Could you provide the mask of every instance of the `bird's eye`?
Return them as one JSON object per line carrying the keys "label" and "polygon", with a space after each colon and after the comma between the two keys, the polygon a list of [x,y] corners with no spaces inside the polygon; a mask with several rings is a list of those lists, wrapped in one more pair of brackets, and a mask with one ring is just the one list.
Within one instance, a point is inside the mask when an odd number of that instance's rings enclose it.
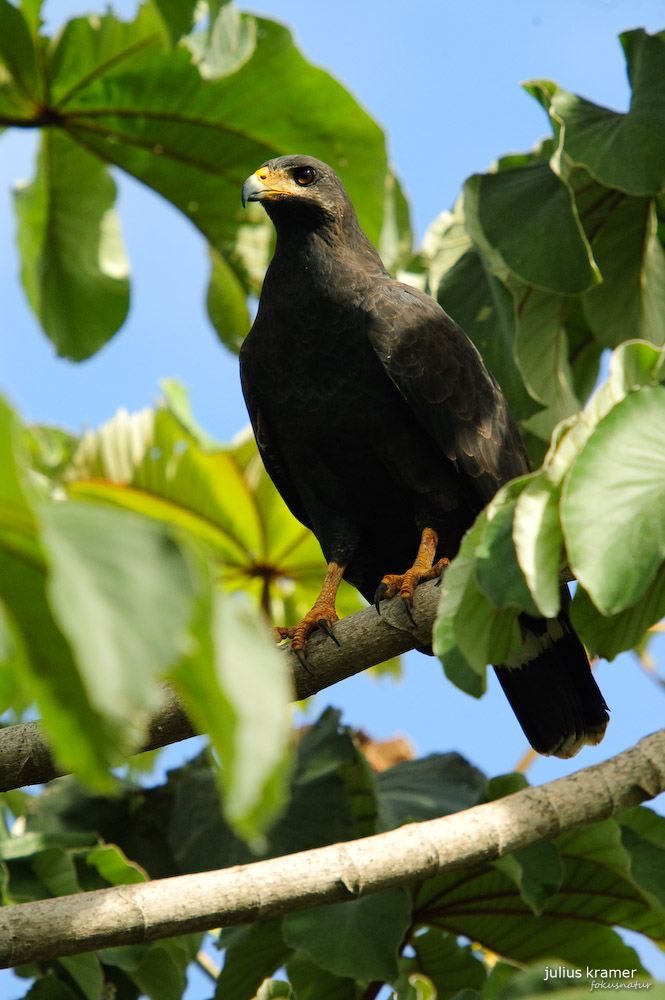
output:
{"label": "bird's eye", "polygon": [[311,167],[305,167],[301,168],[297,168],[293,173],[294,178],[299,185],[306,186],[312,183],[315,177],[315,170]]}

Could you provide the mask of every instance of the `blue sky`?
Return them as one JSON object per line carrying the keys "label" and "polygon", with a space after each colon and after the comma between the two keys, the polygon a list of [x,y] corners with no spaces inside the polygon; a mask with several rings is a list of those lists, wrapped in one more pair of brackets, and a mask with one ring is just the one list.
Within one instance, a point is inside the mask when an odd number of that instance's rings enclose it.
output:
{"label": "blue sky", "polygon": [[[332,5],[289,0],[265,0],[252,10],[290,24],[306,56],[339,78],[387,131],[392,162],[410,199],[417,238],[442,209],[451,207],[467,175],[486,169],[501,154],[530,148],[550,130],[543,111],[520,87],[522,80],[548,78],[603,105],[625,111],[630,94],[617,33],[637,26],[653,31],[665,28],[664,0],[560,0],[556,5],[539,0],[470,0],[466,2],[338,0]],[[247,423],[234,360],[219,344],[204,312],[207,266],[205,246],[195,229],[162,199],[119,174],[119,211],[132,267],[132,307],[126,326],[97,356],[79,366],[57,358],[31,314],[19,283],[11,199],[12,182],[31,176],[36,141],[30,133],[4,134],[0,167],[0,287],[4,325],[0,349],[0,387],[26,420],[53,423],[78,431],[108,419],[121,405],[133,410],[150,404],[157,396],[159,379],[173,376],[188,385],[195,414],[207,431],[225,441]],[[510,770],[524,753],[525,741],[492,676],[489,694],[478,703],[446,683],[435,660],[411,654],[401,685],[362,676],[344,682],[315,699],[318,710],[331,703],[344,709],[345,720],[379,738],[408,733],[420,754],[457,749],[490,775]],[[630,655],[600,666],[597,677],[613,713],[606,739],[599,749],[584,751],[572,762],[539,759],[529,772],[530,781],[542,783],[615,754],[662,725],[664,701]],[[103,3],[48,0],[43,10],[51,27],[78,12],[103,9]],[[0,999],[22,996],[19,986],[4,989],[0,975]],[[194,984],[189,1000],[209,994]],[[121,13],[133,10],[132,2],[114,4]]]}

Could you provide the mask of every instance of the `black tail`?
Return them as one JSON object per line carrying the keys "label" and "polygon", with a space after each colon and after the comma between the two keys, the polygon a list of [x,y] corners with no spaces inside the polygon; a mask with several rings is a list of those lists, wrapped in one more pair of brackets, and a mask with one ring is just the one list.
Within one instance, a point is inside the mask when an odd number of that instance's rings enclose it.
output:
{"label": "black tail", "polygon": [[521,653],[508,663],[495,667],[495,672],[531,746],[540,754],[571,758],[585,745],[596,745],[602,740],[608,721],[607,706],[592,675],[587,655],[571,624],[566,610],[570,600],[567,587],[562,587],[562,610],[556,619],[538,619],[524,615],[521,619],[524,643]]}

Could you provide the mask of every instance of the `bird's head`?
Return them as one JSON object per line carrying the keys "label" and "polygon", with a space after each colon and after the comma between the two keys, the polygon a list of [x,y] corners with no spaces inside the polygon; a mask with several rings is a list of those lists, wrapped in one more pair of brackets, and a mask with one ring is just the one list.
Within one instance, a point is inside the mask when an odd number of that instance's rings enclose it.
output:
{"label": "bird's head", "polygon": [[252,200],[261,202],[278,229],[281,219],[288,218],[292,224],[297,219],[308,228],[316,228],[322,225],[333,223],[343,226],[346,220],[355,220],[355,213],[345,189],[337,174],[326,163],[307,155],[287,155],[268,160],[245,180],[242,190],[243,206]]}

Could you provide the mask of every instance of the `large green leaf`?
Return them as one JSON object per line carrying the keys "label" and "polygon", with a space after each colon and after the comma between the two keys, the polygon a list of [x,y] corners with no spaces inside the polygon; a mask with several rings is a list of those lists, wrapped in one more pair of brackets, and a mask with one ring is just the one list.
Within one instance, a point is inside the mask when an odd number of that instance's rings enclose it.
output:
{"label": "large green leaf", "polygon": [[559,575],[563,563],[564,540],[560,517],[561,488],[575,461],[598,424],[626,395],[639,386],[657,384],[662,377],[664,353],[646,342],[636,341],[626,343],[616,350],[610,360],[609,378],[590,399],[581,414],[558,426],[541,471],[530,480],[517,499],[514,518],[513,535],[518,559],[536,605],[545,616],[553,616],[559,609]]}
{"label": "large green leaf", "polygon": [[15,191],[15,202],[19,220],[18,239],[22,257],[22,280],[32,307],[61,355],[77,360],[85,359],[103,345],[123,322],[129,307],[128,267],[114,210],[115,186],[103,162],[72,141],[63,131],[53,129],[44,132],[35,181]]}
{"label": "large green leaf", "polygon": [[376,788],[380,813],[381,829],[388,830],[408,822],[423,821],[470,808],[484,800],[486,792],[486,780],[483,774],[456,753],[434,754],[424,758],[399,763],[376,775]]}
{"label": "large green leaf", "polygon": [[390,982],[397,977],[397,952],[411,921],[411,908],[409,895],[404,888],[398,887],[352,901],[321,906],[314,909],[287,915],[283,922],[285,940],[292,948],[303,951],[319,965],[336,976]]}
{"label": "large green leaf", "polygon": [[510,287],[515,301],[516,321],[516,334],[514,348],[515,360],[530,395],[548,409],[549,424],[546,436],[548,442],[554,425],[579,409],[579,403],[573,388],[573,377],[569,362],[568,341],[565,324],[569,301],[567,297],[525,286],[518,282],[510,281]]}
{"label": "large green leaf", "polygon": [[92,705],[113,723],[120,748],[135,747],[142,739],[148,716],[161,701],[159,682],[182,655],[193,604],[194,590],[189,570],[181,551],[161,525],[127,511],[71,502],[43,505],[39,511],[43,543],[49,566],[47,590],[49,602],[76,656],[78,667]]}
{"label": "large green leaf", "polygon": [[21,467],[26,461],[18,421],[3,402],[0,406],[0,580],[0,592],[14,637],[20,645],[21,659],[27,669],[26,686],[38,704],[56,757],[66,767],[97,783],[108,784],[107,766],[110,761],[118,762],[117,736],[107,722],[92,706],[81,680],[72,650],[50,606],[47,590],[47,560],[39,541],[37,519],[27,499]]}
{"label": "large green leaf", "polygon": [[560,156],[571,163],[583,166],[601,183],[636,196],[653,196],[662,191],[665,184],[665,114],[662,107],[665,94],[665,32],[649,36],[642,28],[623,33],[620,38],[627,60],[632,93],[629,113],[620,114],[569,93],[552,83],[537,80],[526,87],[540,101],[563,132]]}
{"label": "large green leaf", "polygon": [[217,251],[209,300],[214,322],[226,343],[235,345],[248,329],[244,295],[259,290],[272,239],[271,225],[258,205],[243,213],[238,195],[244,178],[266,159],[296,150],[319,156],[339,170],[356,205],[363,226],[394,267],[408,254],[410,235],[406,203],[395,177],[388,171],[383,132],[340,84],[302,58],[283,26],[239,13],[230,2],[212,4],[208,31],[197,30],[173,48],[173,44],[191,22],[193,4],[143,3],[133,21],[122,21],[113,14],[71,19],[53,40],[38,39],[44,57],[35,59],[38,12],[31,12],[29,24],[8,0],[0,3],[0,59],[5,58],[8,73],[0,85],[0,110],[7,120],[45,127],[37,178],[17,195],[23,278],[31,304],[60,353],[77,360],[98,349],[124,321],[128,302],[125,262],[113,210],[114,187],[105,164],[115,164],[163,195],[189,217]]}
{"label": "large green leaf", "polygon": [[464,202],[467,227],[474,241],[488,258],[493,272],[501,278],[504,271],[528,285],[557,293],[573,294],[583,292],[598,281],[597,271],[568,187],[552,170],[548,163],[535,162],[528,165],[475,176],[466,181]]}
{"label": "large green leaf", "polygon": [[598,823],[560,838],[555,843],[562,862],[560,890],[548,894],[540,916],[535,916],[527,898],[532,889],[501,870],[501,866],[490,866],[462,875],[451,873],[426,882],[416,895],[415,919],[455,934],[461,934],[514,962],[526,963],[541,958],[564,960],[584,969],[598,967],[644,971],[633,949],[624,944],[612,928],[617,925],[640,931],[661,942],[665,933],[664,915],[647,890],[638,885],[631,874],[631,855],[622,841],[620,828],[616,822]]}
{"label": "large green leaf", "polygon": [[648,386],[630,394],[602,419],[575,461],[562,494],[562,518],[571,568],[601,612],[614,615],[635,603],[651,584],[665,557],[665,386]]}
{"label": "large green leaf", "polygon": [[[134,23],[122,26],[123,40],[119,41],[118,21],[110,14],[97,20],[77,19],[68,24],[53,49],[53,101],[72,135],[159,191],[186,213],[219,251],[235,251],[235,229],[242,212],[238,192],[248,172],[273,155],[298,149],[328,158],[343,175],[370,238],[378,243],[382,222],[386,160],[381,130],[336,81],[323,71],[310,66],[295,49],[288,31],[274,22],[257,20],[258,42],[254,54],[236,73],[218,80],[203,80],[184,46],[168,54],[145,8]],[[94,66],[81,64],[81,52],[95,54]],[[288,106],[289,116],[274,113]],[[277,91],[272,81],[281,81]]]}

